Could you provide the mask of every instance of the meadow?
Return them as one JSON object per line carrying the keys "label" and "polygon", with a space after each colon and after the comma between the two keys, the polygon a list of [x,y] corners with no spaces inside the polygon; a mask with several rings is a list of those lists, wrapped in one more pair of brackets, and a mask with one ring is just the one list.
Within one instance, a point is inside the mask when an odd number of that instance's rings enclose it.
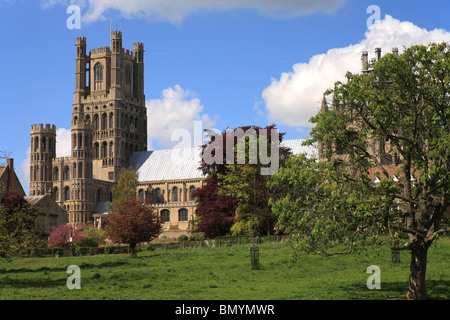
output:
{"label": "meadow", "polygon": [[[387,246],[349,255],[326,257],[310,255],[294,260],[289,246],[284,243],[267,243],[259,245],[260,270],[252,270],[250,266],[250,245],[219,247],[184,248],[168,250],[160,249],[139,252],[137,258],[132,258],[127,254],[109,254],[69,257],[42,257],[14,258],[12,262],[0,260],[0,300],[6,300],[200,300],[403,300],[407,292],[410,257],[409,252],[401,252],[401,263],[391,264],[390,250]],[[441,240],[429,249],[427,272],[427,288],[431,299],[450,300],[450,259],[450,240]],[[370,265],[380,266],[381,289],[368,290],[366,283],[369,275],[366,271]],[[72,275],[66,271],[69,265],[77,265],[81,271],[81,289],[68,289],[66,281]]]}

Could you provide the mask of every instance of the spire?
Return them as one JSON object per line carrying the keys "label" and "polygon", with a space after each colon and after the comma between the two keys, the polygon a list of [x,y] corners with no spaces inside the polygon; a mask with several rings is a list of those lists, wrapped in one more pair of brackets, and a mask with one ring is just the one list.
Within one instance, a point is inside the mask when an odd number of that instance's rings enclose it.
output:
{"label": "spire", "polygon": [[328,111],[328,106],[325,95],[324,93],[322,103],[320,111],[321,113],[324,112]]}

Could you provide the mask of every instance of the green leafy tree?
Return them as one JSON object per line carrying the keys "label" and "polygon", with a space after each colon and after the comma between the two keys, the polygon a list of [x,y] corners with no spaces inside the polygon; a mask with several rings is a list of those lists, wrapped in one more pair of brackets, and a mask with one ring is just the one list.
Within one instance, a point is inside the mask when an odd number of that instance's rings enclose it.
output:
{"label": "green leafy tree", "polygon": [[[274,195],[271,201],[272,207],[279,220],[278,228],[283,228],[299,239],[302,250],[328,254],[329,249],[341,247],[341,252],[350,252],[358,240],[380,240],[382,235],[388,234],[394,239],[405,239],[401,243],[401,249],[411,251],[408,299],[427,299],[427,293],[425,280],[428,248],[441,235],[449,231],[449,222],[444,215],[449,201],[450,134],[448,124],[450,113],[450,48],[447,43],[424,46],[413,46],[400,55],[388,54],[371,66],[372,72],[363,74],[347,74],[347,83],[336,82],[333,92],[333,108],[320,113],[311,120],[315,125],[310,143],[317,142],[327,147],[324,155],[329,163],[318,163],[301,158],[294,158],[275,176],[272,185]],[[385,154],[399,154],[399,162],[395,169],[395,180],[391,169],[382,161]],[[386,152],[369,152],[374,142],[388,145]],[[379,183],[375,184],[372,177],[376,171]]]}
{"label": "green leafy tree", "polygon": [[120,172],[119,177],[117,184],[113,187],[111,191],[112,195],[112,203],[108,203],[107,206],[108,212],[113,212],[115,204],[120,203],[122,200],[131,198],[136,196],[136,191],[138,184],[138,173],[130,168],[131,169],[125,169]]}
{"label": "green leafy tree", "polygon": [[35,249],[43,246],[42,238],[36,233],[35,224],[37,215],[37,211],[29,205],[22,195],[13,190],[6,192],[4,196],[1,198],[0,211],[0,257],[9,261],[12,255],[20,254],[25,254],[30,253]]}

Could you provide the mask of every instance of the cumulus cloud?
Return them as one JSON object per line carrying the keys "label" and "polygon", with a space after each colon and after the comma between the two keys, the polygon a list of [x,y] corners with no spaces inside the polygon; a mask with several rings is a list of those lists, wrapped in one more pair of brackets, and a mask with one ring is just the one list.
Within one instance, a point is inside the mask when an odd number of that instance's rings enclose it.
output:
{"label": "cumulus cloud", "polygon": [[70,0],[43,0],[42,7],[45,8],[57,4],[65,3],[78,4],[83,8],[85,22],[90,22],[105,19],[106,12],[111,9],[119,11],[123,16],[128,18],[139,17],[145,17],[152,20],[167,21],[176,24],[180,23],[184,18],[193,13],[200,11],[224,11],[236,9],[246,9],[255,10],[261,14],[266,16],[285,17],[293,17],[301,15],[306,15],[321,11],[328,13],[333,12],[342,6],[346,0],[317,0],[313,1],[309,0],[245,0],[129,0],[125,1],[121,0]]}
{"label": "cumulus cloud", "polygon": [[189,143],[193,147],[195,133],[198,134],[198,130],[195,130],[195,121],[200,121],[202,129],[212,128],[217,120],[217,117],[211,119],[208,114],[202,114],[204,107],[201,103],[200,99],[191,91],[182,89],[178,84],[172,88],[168,88],[163,91],[160,99],[154,99],[146,102],[147,112],[147,122],[148,146],[150,150],[154,142],[166,148],[172,148],[180,144],[180,140],[178,140],[179,133],[188,132],[192,139]]}
{"label": "cumulus cloud", "polygon": [[419,27],[410,22],[402,22],[386,14],[384,19],[366,31],[364,39],[359,43],[345,47],[331,49],[326,53],[315,55],[306,63],[296,63],[290,72],[283,72],[279,79],[272,79],[270,84],[262,93],[262,97],[265,103],[268,121],[290,126],[313,126],[308,120],[317,113],[320,107],[323,95],[326,90],[332,88],[335,82],[345,80],[346,72],[358,73],[361,69],[361,54],[364,50],[369,52],[369,60],[374,57],[374,50],[378,47],[382,48],[382,53],[391,52],[392,48],[398,47],[400,54],[404,48],[419,44],[428,44],[432,42],[445,42],[450,41],[450,33],[442,29],[427,30]]}

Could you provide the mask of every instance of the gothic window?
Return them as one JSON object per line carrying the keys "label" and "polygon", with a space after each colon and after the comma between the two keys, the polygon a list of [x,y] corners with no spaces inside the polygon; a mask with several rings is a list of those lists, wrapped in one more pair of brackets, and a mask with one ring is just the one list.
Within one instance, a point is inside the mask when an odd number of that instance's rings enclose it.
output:
{"label": "gothic window", "polygon": [[66,201],[70,200],[70,191],[69,187],[66,187],[64,190],[64,200]]}
{"label": "gothic window", "polygon": [[59,179],[59,168],[57,167],[55,167],[53,177],[53,181],[58,181]]}
{"label": "gothic window", "polygon": [[59,201],[59,190],[56,186],[53,191],[54,196],[54,200],[57,201]]}
{"label": "gothic window", "polygon": [[102,116],[102,118],[101,129],[103,130],[107,129],[108,122],[107,121],[107,115],[105,112]]}
{"label": "gothic window", "polygon": [[99,130],[99,118],[97,114],[95,114],[94,117],[94,130]]}
{"label": "gothic window", "polygon": [[194,190],[195,192],[195,187],[193,186],[192,185],[189,189],[189,199],[192,200],[190,201],[195,200],[193,196]]}
{"label": "gothic window", "polygon": [[114,127],[113,118],[114,120],[113,115],[113,113],[110,113],[109,118],[109,127],[110,129]]}
{"label": "gothic window", "polygon": [[64,180],[70,180],[70,169],[67,165],[64,170]]}
{"label": "gothic window", "polygon": [[179,219],[177,220],[182,221],[188,221],[188,210],[184,208],[180,209],[179,209],[178,213],[179,215]]}
{"label": "gothic window", "polygon": [[94,149],[95,155],[93,156],[97,159],[98,159],[100,155],[99,152],[99,144],[96,142],[94,145]]}
{"label": "gothic window", "polygon": [[113,142],[110,142],[109,149],[109,157],[113,157]]}
{"label": "gothic window", "polygon": [[107,142],[103,142],[102,144],[101,153],[101,157],[107,157]]}
{"label": "gothic window", "polygon": [[83,164],[81,161],[78,166],[78,178],[82,178],[83,176]]}
{"label": "gothic window", "polygon": [[163,222],[169,222],[170,220],[170,211],[166,209],[163,209],[161,212],[161,217],[163,220]]}
{"label": "gothic window", "polygon": [[178,202],[178,188],[176,187],[175,186],[172,190],[172,201],[174,202]]}
{"label": "gothic window", "polygon": [[39,138],[37,137],[36,136],[35,141],[34,151],[37,152],[37,151],[39,147]]}
{"label": "gothic window", "polygon": [[144,191],[143,189],[139,189],[138,194],[139,201],[142,203],[144,202]]}
{"label": "gothic window", "polygon": [[97,63],[94,68],[94,80],[95,80],[94,84],[95,90],[101,90],[103,87],[103,66],[99,63]]}
{"label": "gothic window", "polygon": [[155,191],[156,195],[156,199],[155,200],[157,204],[158,204],[162,203],[162,199],[161,192],[160,188],[157,188]]}

